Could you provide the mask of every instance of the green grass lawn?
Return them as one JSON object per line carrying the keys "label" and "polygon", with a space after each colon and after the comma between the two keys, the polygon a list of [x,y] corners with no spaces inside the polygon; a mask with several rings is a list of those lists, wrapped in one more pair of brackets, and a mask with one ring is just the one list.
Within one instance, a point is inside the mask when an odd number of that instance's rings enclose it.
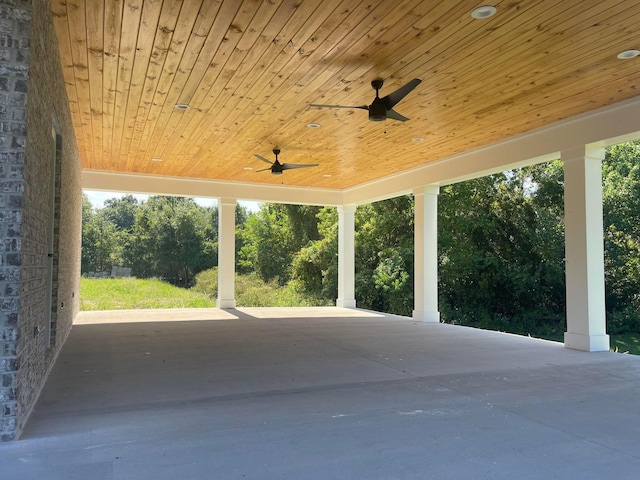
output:
{"label": "green grass lawn", "polygon": [[216,306],[216,301],[207,295],[173,286],[165,282],[155,279],[140,279],[130,278],[108,279],[97,279],[81,278],[80,287],[80,310],[87,310],[148,309],[163,308],[207,308]]}
{"label": "green grass lawn", "polygon": [[[157,308],[203,308],[216,307],[217,287],[217,272],[214,269],[198,274],[196,286],[190,289],[179,288],[157,279],[120,278],[116,279],[91,279],[82,277],[80,287],[80,310],[150,309]],[[248,307],[320,306],[329,304],[327,302],[304,295],[287,286],[280,286],[275,282],[264,283],[255,275],[237,275],[235,292],[237,305]]]}

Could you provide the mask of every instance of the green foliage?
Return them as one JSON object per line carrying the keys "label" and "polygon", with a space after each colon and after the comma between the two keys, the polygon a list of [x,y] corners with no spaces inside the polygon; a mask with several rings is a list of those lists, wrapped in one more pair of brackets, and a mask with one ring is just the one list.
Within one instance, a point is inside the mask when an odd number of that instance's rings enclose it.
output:
{"label": "green foliage", "polygon": [[611,350],[620,353],[625,353],[637,355],[640,355],[640,334],[636,333],[627,333],[625,334],[614,334],[610,336]]}
{"label": "green foliage", "polygon": [[104,219],[115,225],[116,229],[130,232],[134,225],[137,212],[140,204],[136,198],[131,195],[127,195],[121,198],[106,199],[104,206],[101,210]]}
{"label": "green foliage", "polygon": [[310,243],[319,239],[317,214],[320,208],[316,207],[297,205],[280,205],[264,203],[256,214],[249,216],[241,235],[242,247],[239,252],[239,261],[240,271],[254,271],[266,282],[276,279],[280,285],[285,285],[292,277],[291,265],[297,252]]}
{"label": "green foliage", "polygon": [[603,166],[603,198],[605,261],[605,284],[609,331],[616,333],[640,332],[640,156],[640,140],[614,146],[608,149]]}
{"label": "green foliage", "polygon": [[80,310],[144,309],[163,308],[210,308],[216,306],[216,302],[204,294],[182,289],[156,279],[138,279],[132,278],[110,279],[99,279],[81,278],[80,287]]}
{"label": "green foliage", "polygon": [[[235,292],[237,306],[254,307],[314,306],[322,306],[332,304],[325,300],[298,290],[293,282],[282,287],[275,279],[265,283],[255,272],[248,275],[236,274]],[[217,267],[198,273],[195,284],[191,289],[194,292],[207,295],[214,300],[217,296]]]}
{"label": "green foliage", "polygon": [[302,247],[294,257],[292,265],[291,283],[299,290],[314,296],[318,296],[325,301],[332,302],[337,297],[338,265],[338,220],[337,209],[330,207],[325,207],[317,212],[315,216],[317,221],[317,239],[310,239],[306,246]]}
{"label": "green foliage", "polygon": [[413,198],[408,195],[370,204],[360,205],[356,210],[356,296],[358,305],[364,308],[402,315],[410,316],[413,308],[413,276],[414,272],[413,249]]}
{"label": "green foliage", "polygon": [[82,215],[83,219],[82,234],[81,268],[82,272],[96,272],[111,271],[112,265],[121,265],[122,253],[123,235],[117,230],[116,226],[99,213],[94,212],[87,197],[83,194]]}
{"label": "green foliage", "polygon": [[218,275],[218,268],[214,267],[200,272],[195,276],[195,284],[191,289],[192,291],[208,295],[210,298],[217,299]]}
{"label": "green foliage", "polygon": [[[195,273],[214,265],[215,259],[213,253],[214,236],[210,228],[212,221],[213,210],[198,206],[192,199],[177,197],[151,197],[144,205],[143,210],[148,216],[148,222],[145,218],[145,223],[148,229],[145,235],[145,243],[142,247],[155,254],[153,274],[168,281],[172,284],[187,287],[192,286]],[[133,275],[138,275],[134,268]]]}
{"label": "green foliage", "polygon": [[[110,271],[113,265],[130,266],[134,276],[144,278],[158,277],[180,286],[187,287],[193,284],[195,274],[204,269],[214,266],[217,261],[217,209],[200,207],[192,199],[176,197],[152,197],[146,202],[138,202],[133,196],[126,196],[119,199],[110,199],[105,202],[105,207],[94,212],[87,198],[83,196],[83,242],[81,271],[85,273],[93,271]],[[245,218],[246,213],[240,209],[240,219]]]}
{"label": "green foliage", "polygon": [[441,188],[439,203],[440,304],[444,321],[526,334],[537,334],[538,329],[550,334],[562,328],[564,313],[563,227],[562,206],[558,206],[558,163],[552,163],[480,178]]}

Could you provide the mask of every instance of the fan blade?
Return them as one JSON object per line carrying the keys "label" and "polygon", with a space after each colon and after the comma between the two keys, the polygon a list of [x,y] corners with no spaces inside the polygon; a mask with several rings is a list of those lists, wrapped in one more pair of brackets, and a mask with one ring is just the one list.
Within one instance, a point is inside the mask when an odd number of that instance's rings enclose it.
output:
{"label": "fan blade", "polygon": [[284,163],[286,164],[282,164],[282,170],[284,170],[300,168],[315,167],[320,165],[318,164],[290,164]]}
{"label": "fan blade", "polygon": [[350,109],[362,109],[367,110],[370,108],[367,106],[351,106],[335,105],[315,104],[311,104],[308,106],[316,108],[329,108]]}
{"label": "fan blade", "polygon": [[272,164],[273,162],[268,160],[260,155],[256,154],[255,153],[255,157],[264,162],[269,163],[267,164]]}
{"label": "fan blade", "polygon": [[270,166],[269,168],[267,168],[254,171],[257,172],[261,172],[269,170],[270,172],[271,168]]}
{"label": "fan blade", "polygon": [[405,121],[410,120],[406,117],[405,117],[392,109],[388,109],[386,113],[386,117],[392,119],[400,121]]}
{"label": "fan blade", "polygon": [[382,100],[388,110],[390,110],[418,85],[421,83],[421,79],[415,78],[397,90],[386,96],[382,98]]}

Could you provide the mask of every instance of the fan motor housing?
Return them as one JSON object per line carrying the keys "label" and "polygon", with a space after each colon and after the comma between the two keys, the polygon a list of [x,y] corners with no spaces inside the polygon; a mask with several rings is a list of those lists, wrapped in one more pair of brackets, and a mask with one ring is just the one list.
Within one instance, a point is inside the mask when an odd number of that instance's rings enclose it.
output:
{"label": "fan motor housing", "polygon": [[381,103],[375,102],[369,107],[369,121],[382,121],[386,120],[387,116],[387,110],[385,106]]}

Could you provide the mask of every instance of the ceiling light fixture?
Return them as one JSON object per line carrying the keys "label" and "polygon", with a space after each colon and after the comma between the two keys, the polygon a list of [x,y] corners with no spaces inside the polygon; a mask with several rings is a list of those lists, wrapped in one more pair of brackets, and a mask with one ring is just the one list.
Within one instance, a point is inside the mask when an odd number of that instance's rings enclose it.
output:
{"label": "ceiling light fixture", "polygon": [[248,171],[252,171],[253,169],[253,167],[247,167],[249,166],[245,167],[244,166],[244,170]]}
{"label": "ceiling light fixture", "polygon": [[627,50],[622,52],[617,55],[617,58],[622,60],[631,59],[640,56],[640,50],[630,49],[632,50]]}
{"label": "ceiling light fixture", "polygon": [[323,177],[325,178],[329,178],[333,175],[329,174],[323,174]]}
{"label": "ceiling light fixture", "polygon": [[187,110],[191,107],[188,104],[180,103],[176,104],[175,105],[175,109],[183,111]]}
{"label": "ceiling light fixture", "polygon": [[322,127],[321,126],[321,124],[317,123],[313,122],[315,123],[311,123],[307,124],[307,127],[313,129]]}
{"label": "ceiling light fixture", "polygon": [[155,157],[151,159],[151,161],[157,163],[162,162],[162,159],[157,157]]}
{"label": "ceiling light fixture", "polygon": [[496,7],[487,5],[481,6],[474,8],[471,12],[471,16],[475,19],[483,19],[488,18],[494,15],[497,11]]}
{"label": "ceiling light fixture", "polygon": [[424,141],[424,138],[422,137],[413,137],[412,140],[412,142],[420,142]]}

